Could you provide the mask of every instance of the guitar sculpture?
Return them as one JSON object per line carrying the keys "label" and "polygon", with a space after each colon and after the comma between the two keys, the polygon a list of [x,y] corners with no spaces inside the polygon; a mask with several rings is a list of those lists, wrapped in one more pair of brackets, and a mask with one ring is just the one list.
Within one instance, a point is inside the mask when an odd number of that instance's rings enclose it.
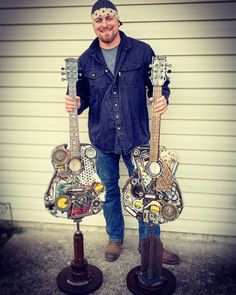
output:
{"label": "guitar sculpture", "polygon": [[178,158],[176,153],[160,145],[160,131],[161,115],[154,110],[155,103],[162,94],[162,86],[166,80],[167,74],[170,70],[170,65],[167,65],[166,56],[155,56],[152,61],[151,68],[152,68],[151,79],[153,86],[152,120],[150,146],[139,146],[133,149],[131,154],[133,163],[135,168],[133,173],[124,186],[122,190],[123,206],[131,215],[147,223],[156,224],[166,223],[174,220],[178,218],[183,208],[183,202],[180,189],[175,176],[178,165]]}
{"label": "guitar sculpture", "polygon": [[[96,214],[102,209],[103,201],[105,193],[104,186],[97,175],[95,165],[96,151],[94,147],[88,144],[80,144],[79,137],[79,130],[77,110],[77,109],[69,113],[70,147],[66,144],[59,145],[52,151],[51,160],[55,171],[44,197],[45,206],[53,216],[77,220],[89,215]],[[67,76],[64,80],[68,80],[68,85],[69,95],[75,99],[76,99],[76,82],[78,79],[78,64],[77,59],[71,58],[65,59],[66,68],[62,68],[62,74]]]}

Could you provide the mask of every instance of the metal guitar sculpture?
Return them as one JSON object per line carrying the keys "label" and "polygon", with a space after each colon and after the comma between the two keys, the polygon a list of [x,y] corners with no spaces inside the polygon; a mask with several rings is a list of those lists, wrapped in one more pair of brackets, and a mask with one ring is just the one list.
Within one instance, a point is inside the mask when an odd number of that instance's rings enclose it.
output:
{"label": "metal guitar sculpture", "polygon": [[133,174],[127,181],[123,189],[123,204],[125,209],[133,216],[140,220],[144,221],[146,225],[150,225],[150,236],[146,236],[141,243],[141,265],[131,270],[127,276],[127,285],[129,289],[133,294],[152,295],[169,295],[174,293],[176,286],[176,280],[173,274],[169,270],[162,267],[163,247],[161,240],[154,235],[154,229],[158,224],[170,222],[178,218],[182,211],[183,207],[183,202],[179,186],[174,176],[178,166],[178,158],[175,152],[160,146],[160,131],[161,115],[155,111],[154,104],[162,94],[162,87],[170,70],[170,65],[168,65],[165,56],[154,56],[152,62],[152,70],[151,79],[153,86],[152,120],[150,146],[140,146],[133,149],[132,154],[132,160],[134,164],[134,170]]}
{"label": "metal guitar sculpture", "polygon": [[[102,200],[105,194],[104,186],[96,173],[95,165],[96,151],[90,144],[80,144],[79,137],[79,127],[78,123],[77,108],[74,111],[69,113],[70,147],[66,144],[56,146],[52,152],[51,159],[55,172],[50,182],[44,198],[46,208],[53,216],[77,220],[86,216],[98,213],[102,208]],[[76,82],[78,79],[78,59],[70,58],[65,59],[66,68],[62,68],[62,74],[67,76],[64,80],[68,80],[68,85],[69,95],[75,99],[76,99]]]}
{"label": "metal guitar sculpture", "polygon": [[180,189],[175,176],[178,165],[178,158],[176,153],[160,145],[160,131],[161,115],[154,110],[155,103],[162,94],[162,86],[166,80],[166,77],[170,67],[167,63],[165,56],[154,56],[152,62],[151,80],[153,85],[153,100],[151,133],[150,146],[141,146],[137,147],[132,150],[132,160],[135,167],[133,175],[127,181],[123,189],[123,203],[124,207],[131,215],[148,223],[158,224],[165,223],[175,220],[180,214],[183,208],[183,202]]}

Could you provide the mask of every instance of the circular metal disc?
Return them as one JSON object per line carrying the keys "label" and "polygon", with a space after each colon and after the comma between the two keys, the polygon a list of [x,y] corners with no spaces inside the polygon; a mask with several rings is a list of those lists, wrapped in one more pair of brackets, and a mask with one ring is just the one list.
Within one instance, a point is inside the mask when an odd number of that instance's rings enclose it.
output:
{"label": "circular metal disc", "polygon": [[55,163],[59,165],[63,165],[67,163],[68,159],[68,156],[66,151],[62,149],[61,149],[54,151],[52,155],[52,159]]}
{"label": "circular metal disc", "polygon": [[77,158],[73,158],[69,163],[69,168],[72,172],[76,172],[80,170],[81,168],[81,161]]}
{"label": "circular metal disc", "polygon": [[88,147],[85,151],[85,155],[90,159],[91,159],[95,158],[97,153],[96,152],[95,148],[91,147]]}
{"label": "circular metal disc", "polygon": [[97,267],[89,264],[87,266],[87,271],[90,275],[91,279],[90,280],[87,284],[83,284],[78,281],[78,285],[70,284],[70,279],[72,275],[72,270],[71,266],[67,267],[60,272],[57,277],[57,284],[60,290],[65,293],[68,294],[72,295],[81,294],[81,295],[90,294],[96,290],[101,286],[103,279],[103,274],[101,270]]}
{"label": "circular metal disc", "polygon": [[148,174],[149,175],[154,178],[159,176],[161,172],[162,169],[160,163],[156,162],[148,162],[146,166],[146,171]]}
{"label": "circular metal disc", "polygon": [[176,206],[172,204],[168,203],[164,205],[163,205],[161,209],[161,215],[167,220],[171,221],[176,219],[178,214],[178,212]]}
{"label": "circular metal disc", "polygon": [[139,280],[137,273],[138,272],[140,271],[141,267],[139,266],[133,269],[128,273],[127,278],[127,286],[128,288],[133,294],[138,295],[169,295],[173,294],[176,288],[176,279],[174,275],[168,270],[164,268],[162,268],[162,274],[165,279],[165,280],[162,284],[157,287],[147,287],[142,284]]}

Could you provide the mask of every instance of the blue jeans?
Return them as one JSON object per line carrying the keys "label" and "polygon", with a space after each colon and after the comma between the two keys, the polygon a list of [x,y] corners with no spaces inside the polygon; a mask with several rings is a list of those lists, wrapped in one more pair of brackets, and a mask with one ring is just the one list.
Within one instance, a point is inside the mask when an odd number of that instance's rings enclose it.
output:
{"label": "blue jeans", "polygon": [[[97,172],[103,184],[105,185],[106,191],[105,201],[103,207],[104,216],[106,221],[106,231],[108,235],[110,240],[115,242],[119,241],[123,241],[124,237],[124,218],[122,212],[120,189],[118,182],[120,177],[119,164],[121,155],[120,155],[113,153],[104,153],[97,149]],[[140,249],[142,239],[150,235],[150,225],[139,220],[139,244],[138,248]],[[122,157],[127,168],[129,175],[131,175],[134,167],[131,160],[131,155],[129,154],[127,155],[122,155]],[[160,225],[155,226],[154,235],[159,238],[160,235]]]}

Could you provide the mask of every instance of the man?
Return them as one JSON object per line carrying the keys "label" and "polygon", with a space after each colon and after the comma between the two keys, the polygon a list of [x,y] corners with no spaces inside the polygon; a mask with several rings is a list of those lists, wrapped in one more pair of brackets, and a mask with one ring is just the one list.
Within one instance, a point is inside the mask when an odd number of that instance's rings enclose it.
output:
{"label": "man", "polygon": [[[91,142],[97,149],[97,172],[106,188],[106,195],[103,209],[106,222],[106,229],[109,239],[105,252],[105,260],[114,261],[119,257],[124,236],[124,221],[121,208],[120,189],[118,185],[119,177],[119,162],[121,155],[128,170],[130,176],[133,169],[130,152],[134,147],[148,143],[150,138],[146,94],[150,99],[152,95],[152,85],[150,79],[150,70],[149,66],[155,54],[149,45],[145,43],[126,36],[119,28],[122,24],[120,20],[116,6],[111,2],[106,0],[99,0],[93,5],[91,14],[93,28],[97,37],[86,51],[79,57],[79,79],[77,83],[77,105],[68,95],[65,99],[66,111],[71,112],[76,106],[79,115],[89,106],[89,134]],[[166,81],[162,89],[163,96],[159,98],[154,110],[162,114],[166,112],[168,104],[169,90],[168,85],[170,81]],[[171,252],[163,250],[163,263],[174,264],[179,263],[179,257]],[[139,221],[139,249],[143,238],[150,230],[143,221]],[[157,225],[155,235],[159,237],[161,229]]]}

